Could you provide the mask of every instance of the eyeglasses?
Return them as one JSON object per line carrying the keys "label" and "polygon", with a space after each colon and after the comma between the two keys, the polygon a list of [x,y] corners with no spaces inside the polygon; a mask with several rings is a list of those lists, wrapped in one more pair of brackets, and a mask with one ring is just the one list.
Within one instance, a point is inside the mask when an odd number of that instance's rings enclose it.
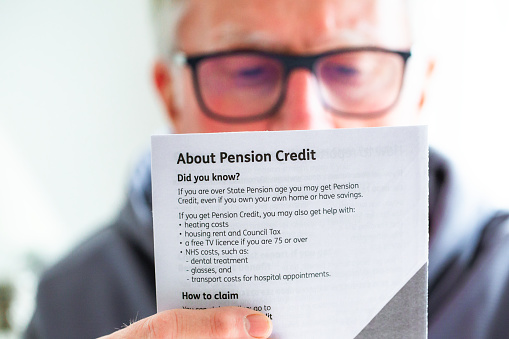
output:
{"label": "eyeglasses", "polygon": [[284,101],[289,76],[293,70],[300,68],[306,69],[313,73],[316,79],[318,91],[323,105],[333,113],[341,116],[367,118],[382,115],[395,104],[401,91],[406,63],[411,55],[410,51],[399,51],[373,47],[361,47],[335,50],[319,54],[299,56],[248,50],[239,50],[191,56],[179,52],[174,55],[174,61],[181,65],[188,64],[192,70],[194,86],[198,102],[203,112],[210,117],[224,122],[235,123],[255,121],[267,118],[275,114]]}

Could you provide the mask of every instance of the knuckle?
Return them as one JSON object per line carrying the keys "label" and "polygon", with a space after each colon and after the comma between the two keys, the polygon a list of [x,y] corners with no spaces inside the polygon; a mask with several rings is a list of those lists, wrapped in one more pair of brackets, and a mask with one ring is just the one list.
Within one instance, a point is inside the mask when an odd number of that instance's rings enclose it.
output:
{"label": "knuckle", "polygon": [[164,338],[167,339],[174,339],[179,338],[179,335],[181,335],[183,322],[181,318],[177,312],[171,311],[167,311],[152,317],[145,319],[142,324],[142,333],[146,334],[147,338],[154,339]]}
{"label": "knuckle", "polygon": [[153,317],[152,317],[142,320],[141,326],[141,332],[145,334],[148,338],[158,338],[158,328],[156,322]]}
{"label": "knuckle", "polygon": [[220,312],[216,312],[211,316],[210,321],[211,336],[215,338],[234,338],[237,332],[236,330],[237,320],[236,316],[233,312],[224,310]]}

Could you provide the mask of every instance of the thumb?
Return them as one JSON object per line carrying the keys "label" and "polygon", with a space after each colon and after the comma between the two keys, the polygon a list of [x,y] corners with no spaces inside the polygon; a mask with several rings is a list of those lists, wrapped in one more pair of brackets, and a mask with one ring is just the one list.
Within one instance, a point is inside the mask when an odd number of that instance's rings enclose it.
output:
{"label": "thumb", "polygon": [[265,315],[248,309],[237,307],[223,307],[214,309],[198,310],[187,310],[181,309],[165,311],[136,322],[125,328],[101,339],[117,339],[138,338],[155,339],[160,338],[183,339],[199,338],[208,339],[241,339],[268,338],[272,330],[272,323]]}

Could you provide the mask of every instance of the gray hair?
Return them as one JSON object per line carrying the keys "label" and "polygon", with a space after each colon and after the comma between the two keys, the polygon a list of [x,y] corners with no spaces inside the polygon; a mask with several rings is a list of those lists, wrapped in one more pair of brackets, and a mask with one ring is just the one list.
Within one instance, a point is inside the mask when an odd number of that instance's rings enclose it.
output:
{"label": "gray hair", "polygon": [[151,0],[153,19],[157,45],[158,50],[161,56],[168,57],[175,51],[176,33],[178,23],[185,4],[185,0]]}
{"label": "gray hair", "polygon": [[[155,31],[158,50],[161,56],[166,57],[170,57],[175,51],[177,25],[184,9],[186,0],[151,0],[152,6],[152,13],[154,21]],[[421,44],[426,44],[433,39],[430,31],[429,18],[430,16],[429,5],[424,4],[430,0],[406,0],[410,21],[412,37],[414,41],[417,40]],[[203,0],[206,1],[213,1],[211,0]]]}
{"label": "gray hair", "polygon": [[433,6],[438,1],[422,0],[407,0],[407,5],[409,16],[410,22],[410,26],[412,37],[414,41],[418,41],[420,45],[426,45],[426,48],[429,48],[430,41],[432,41],[436,31],[430,27],[437,25],[430,25],[431,20],[431,10]]}

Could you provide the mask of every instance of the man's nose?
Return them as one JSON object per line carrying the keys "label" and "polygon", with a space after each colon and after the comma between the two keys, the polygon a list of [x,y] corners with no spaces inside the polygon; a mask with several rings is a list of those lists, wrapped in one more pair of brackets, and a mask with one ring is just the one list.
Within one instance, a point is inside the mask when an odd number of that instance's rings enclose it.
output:
{"label": "man's nose", "polygon": [[307,70],[301,69],[297,69],[289,75],[284,101],[280,109],[271,121],[270,128],[274,130],[293,130],[316,129],[326,129],[335,127],[333,118],[330,113],[326,110],[321,101],[317,83],[313,74]]}

